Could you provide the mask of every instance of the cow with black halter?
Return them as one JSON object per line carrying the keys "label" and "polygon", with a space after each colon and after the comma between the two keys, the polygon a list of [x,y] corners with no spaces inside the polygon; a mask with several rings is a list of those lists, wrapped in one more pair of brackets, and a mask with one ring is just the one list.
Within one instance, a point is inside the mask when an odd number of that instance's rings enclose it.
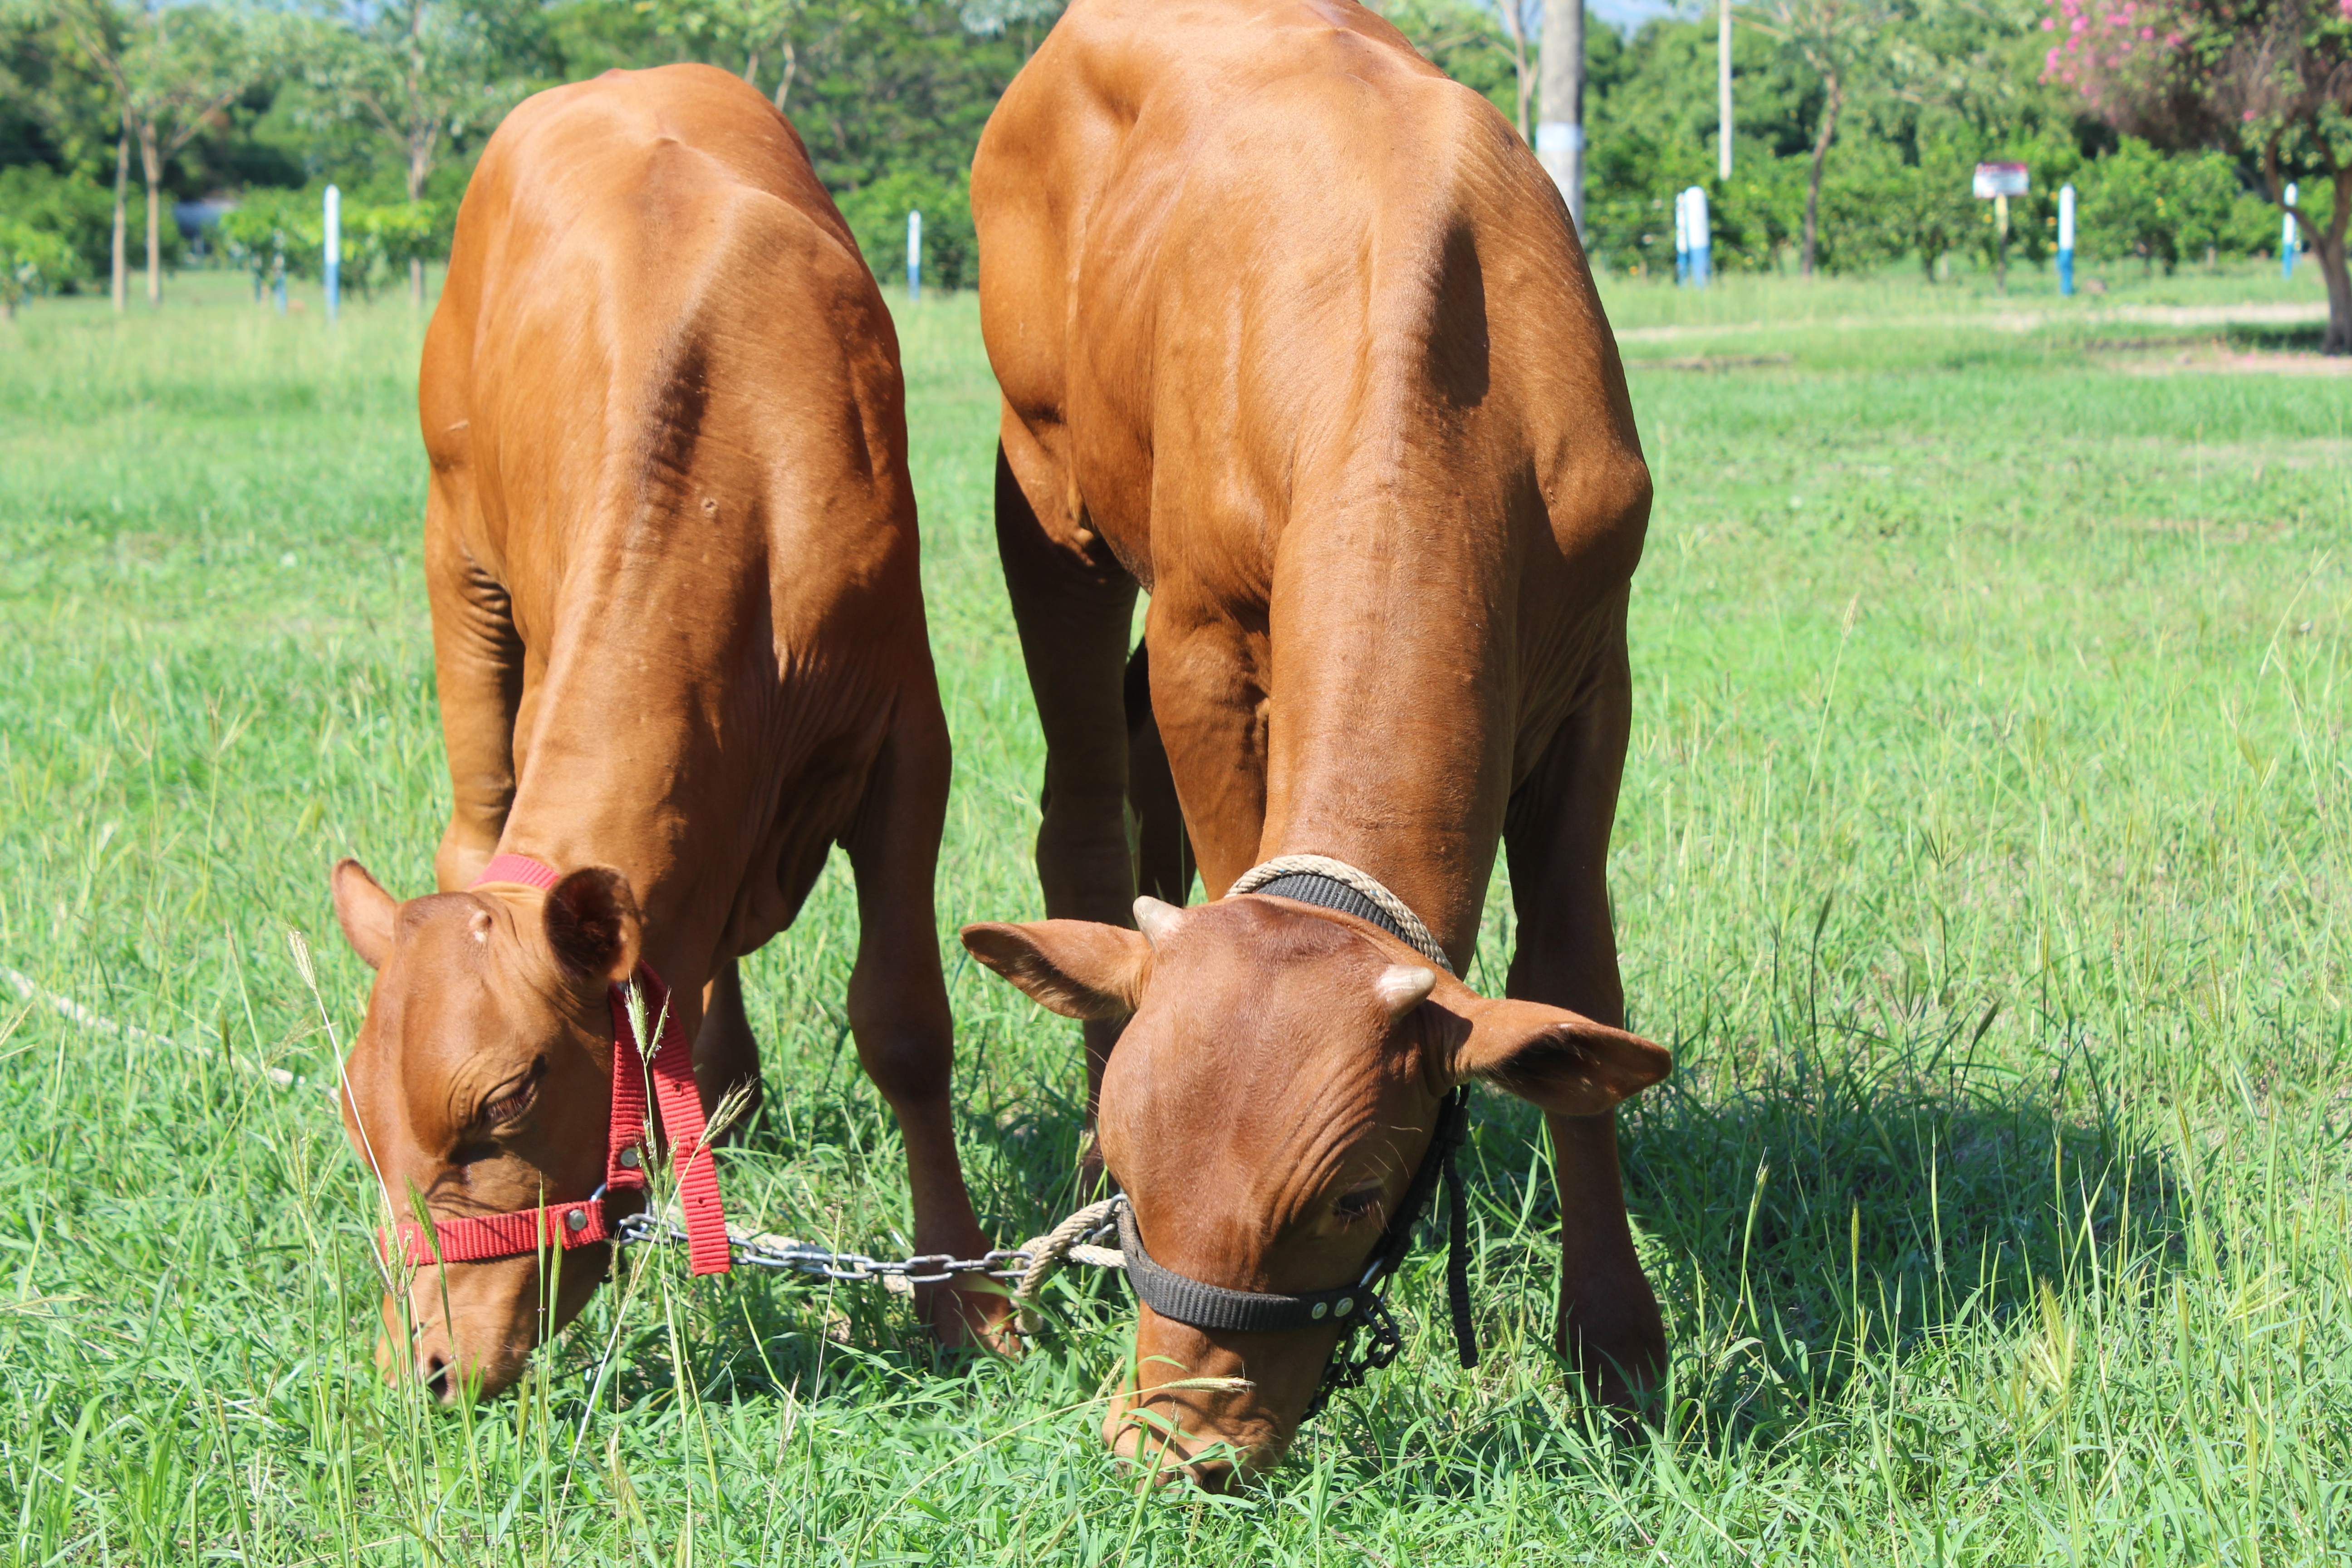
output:
{"label": "cow with black halter", "polygon": [[[1124,1454],[1165,1453],[1212,1485],[1279,1460],[1412,1201],[1464,1083],[1481,1079],[1542,1108],[1555,1145],[1562,1227],[1559,1341],[1602,1397],[1628,1401],[1664,1364],[1662,1319],[1634,1251],[1620,1185],[1612,1109],[1670,1068],[1665,1050],[1627,1033],[1604,869],[1630,719],[1625,610],[1652,493],[1616,350],[1559,195],[1499,113],[1420,58],[1386,22],[1345,0],[1076,0],[1001,101],[972,174],[986,342],[1003,393],[996,498],[1000,547],[1048,751],[1037,861],[1049,920],[967,928],[970,950],[1042,1004],[1085,1022],[1098,1163],[1120,1184],[1141,1295],[1137,1385],[1109,1414],[1105,1435]],[[1497,847],[1508,855],[1519,942],[1500,1001],[1462,984]],[[1125,647],[1139,584],[1150,595],[1140,667]],[[1181,910],[1194,856],[1212,903]]]}

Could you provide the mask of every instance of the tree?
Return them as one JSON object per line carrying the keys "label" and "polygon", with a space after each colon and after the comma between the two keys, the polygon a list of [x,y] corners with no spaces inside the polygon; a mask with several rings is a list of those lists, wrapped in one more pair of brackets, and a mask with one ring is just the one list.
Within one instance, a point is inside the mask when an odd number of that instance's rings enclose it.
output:
{"label": "tree", "polygon": [[799,68],[799,42],[794,31],[806,7],[802,0],[636,0],[637,10],[652,18],[657,35],[678,42],[700,58],[724,62],[732,69],[734,60],[740,59],[740,73],[747,83],[761,88],[763,61],[772,58],[780,63],[772,101],[784,110]]}
{"label": "tree", "polygon": [[117,154],[114,300],[120,310],[124,295],[123,206],[130,150],[137,145],[146,188],[146,288],[150,306],[161,304],[162,221],[160,192],[167,163],[194,137],[211,124],[263,74],[266,24],[259,14],[208,4],[167,5],[147,0],[143,8],[123,12],[108,0],[66,0],[60,17],[91,66],[110,83],[118,102],[121,126]]}
{"label": "tree", "polygon": [[1800,270],[1808,277],[1815,273],[1818,260],[1820,194],[1826,158],[1849,94],[1864,85],[1881,56],[1892,14],[1888,0],[1765,0],[1765,20],[1743,18],[1795,54],[1820,79],[1823,95],[1812,143],[1802,228]]}
{"label": "tree", "polygon": [[[2258,160],[2268,195],[2295,224],[2316,258],[2326,287],[2330,314],[2322,351],[2332,355],[2352,353],[2352,278],[2347,270],[2347,218],[2352,218],[2352,0],[2059,0],[2044,28],[2063,35],[2045,56],[2044,75],[2078,88],[2093,110],[2119,131],[2171,148],[2209,147]],[[2288,202],[2284,188],[2291,174],[2331,188],[2332,206],[2324,226],[2306,202]]]}
{"label": "tree", "polygon": [[[498,0],[461,5],[449,0],[353,0],[342,26],[330,35],[314,72],[314,84],[327,103],[370,124],[393,143],[400,159],[406,196],[412,204],[422,199],[426,180],[452,143],[477,130],[489,130],[525,90],[520,58],[527,52],[533,10],[518,0]],[[409,270],[411,300],[421,307],[425,298],[423,261],[412,258]]]}

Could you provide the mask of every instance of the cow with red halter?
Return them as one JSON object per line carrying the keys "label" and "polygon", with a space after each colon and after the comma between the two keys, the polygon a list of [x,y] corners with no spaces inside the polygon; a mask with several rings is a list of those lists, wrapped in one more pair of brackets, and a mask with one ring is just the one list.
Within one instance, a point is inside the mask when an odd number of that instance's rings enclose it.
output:
{"label": "cow with red halter", "polygon": [[[736,963],[791,922],[836,842],[856,873],[860,928],[847,1010],[860,1057],[905,1131],[918,1251],[977,1256],[985,1249],[958,1166],[948,1100],[952,1044],[931,902],[950,759],[924,626],[897,338],[874,281],[787,120],[736,77],[681,65],[557,89],[523,103],[490,138],[460,210],[446,287],[425,340],[419,406],[429,458],[425,564],[455,807],[435,866],[439,892],[400,902],[349,859],[331,878],[340,924],[377,978],[346,1069],[343,1116],[391,1210],[386,1251],[417,1268],[406,1299],[386,1298],[382,1361],[452,1401],[510,1385],[534,1347],[578,1312],[606,1271],[616,1226],[646,1201],[647,1086],[679,1183],[698,1272],[727,1267],[703,1109],[760,1080]],[[925,1286],[918,1306],[950,1339],[989,1326],[1004,1304],[983,1289]],[[634,979],[652,1009],[642,1054],[621,988]]]}
{"label": "cow with red halter", "polygon": [[[1167,1457],[1211,1486],[1278,1461],[1444,1158],[1464,1084],[1480,1079],[1539,1106],[1554,1142],[1562,1228],[1559,1342],[1600,1396],[1627,1402],[1663,1368],[1664,1326],[1633,1244],[1620,1184],[1612,1109],[1670,1068],[1665,1050],[1627,1033],[1604,869],[1631,712],[1624,614],[1652,493],[1615,346],[1559,193],[1495,109],[1419,58],[1393,27],[1346,0],[1076,0],[994,111],[972,170],[985,339],[1004,395],[996,496],[1000,548],[1048,751],[1037,861],[1049,920],[966,928],[969,949],[1043,1005],[1085,1022],[1094,1138],[1089,1153],[1122,1187],[1129,1272],[1139,1289],[1137,1384],[1110,1411],[1105,1436],[1122,1454]],[[1518,936],[1503,1000],[1462,984],[1497,847],[1508,855]],[[1144,650],[1126,658],[1137,587],[1150,591]],[[1194,857],[1212,903],[1181,910]]]}

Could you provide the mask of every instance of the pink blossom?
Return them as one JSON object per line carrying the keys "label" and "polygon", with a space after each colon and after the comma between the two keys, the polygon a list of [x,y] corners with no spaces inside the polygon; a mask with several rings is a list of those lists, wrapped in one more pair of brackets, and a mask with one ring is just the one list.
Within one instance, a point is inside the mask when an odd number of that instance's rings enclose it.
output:
{"label": "pink blossom", "polygon": [[2140,37],[2144,40],[2151,40],[2156,37],[2153,27],[2142,27],[2140,31]]}
{"label": "pink blossom", "polygon": [[[2178,47],[2184,40],[2184,36],[2178,32],[2167,33],[2165,41],[2168,47]],[[2348,5],[2352,5],[2352,0],[2343,0]]]}
{"label": "pink blossom", "polygon": [[2078,16],[2073,20],[2070,29],[2070,34],[2078,35],[2084,31],[2086,25],[2084,18]]}
{"label": "pink blossom", "polygon": [[[2042,19],[2041,27],[2045,32],[2053,31],[2056,25],[2055,18],[2046,16]],[[2343,0],[2346,5],[2352,5],[2352,0]]]}

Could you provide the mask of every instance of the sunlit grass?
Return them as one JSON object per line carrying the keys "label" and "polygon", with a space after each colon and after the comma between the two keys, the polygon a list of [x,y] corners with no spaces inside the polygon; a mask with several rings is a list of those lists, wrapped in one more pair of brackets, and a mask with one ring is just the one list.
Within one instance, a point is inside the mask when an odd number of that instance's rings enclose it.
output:
{"label": "sunlit grass", "polygon": [[[331,1072],[327,1040],[284,933],[310,932],[328,1014],[347,1032],[367,981],[333,931],[324,869],[355,852],[401,894],[423,889],[445,800],[416,548],[415,320],[400,300],[279,319],[218,287],[152,317],[37,305],[0,354],[0,962],[172,1045],[93,1033],[0,996],[0,1510],[8,1562],[2307,1562],[2352,1539],[2352,1076],[2349,1072],[2352,406],[2326,382],[2120,375],[2063,331],[1811,326],[1769,345],[1787,361],[1708,374],[1641,368],[1633,387],[1660,493],[1632,627],[1639,706],[1612,879],[1634,1023],[1676,1047],[1678,1073],[1626,1115],[1629,1199],[1676,1348],[1654,1438],[1626,1442],[1568,1394],[1552,1352],[1552,1205],[1536,1117],[1484,1096],[1472,1152],[1482,1368],[1453,1366],[1433,1255],[1406,1272],[1407,1354],[1311,1430],[1288,1469],[1242,1499],[1139,1498],[1098,1450],[1100,1403],[1123,1366],[1121,1292],[1097,1279],[1056,1286],[1045,1347],[1019,1363],[939,1356],[896,1297],[796,1279],[689,1280],[679,1259],[642,1255],[507,1399],[454,1416],[381,1386],[373,1369],[377,1200],[316,1087],[278,1087],[231,1058]],[[995,403],[969,298],[901,307],[932,631],[958,751],[939,905],[958,1026],[964,1147],[983,1222],[1008,1242],[1043,1229],[1072,1198],[1080,1071],[1071,1032],[960,959],[955,923],[1038,912],[1028,861],[1040,753],[987,521]],[[723,1165],[731,1205],[770,1228],[885,1252],[908,1239],[897,1134],[845,1039],[855,903],[837,871],[748,973],[772,1090],[762,1126]],[[1897,279],[1813,320],[1941,307],[1941,296]],[[1801,319],[1824,296],[1792,281],[1721,305]],[[1686,297],[1611,284],[1620,320],[1654,321]],[[1498,889],[1474,980],[1500,973],[1511,926]]]}

